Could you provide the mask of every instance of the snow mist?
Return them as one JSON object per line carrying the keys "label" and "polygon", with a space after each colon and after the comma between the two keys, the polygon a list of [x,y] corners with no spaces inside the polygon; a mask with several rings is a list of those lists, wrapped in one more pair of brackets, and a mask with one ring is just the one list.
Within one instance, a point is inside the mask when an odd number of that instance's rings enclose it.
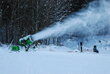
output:
{"label": "snow mist", "polygon": [[52,26],[45,29],[40,32],[37,33],[33,35],[32,36],[34,40],[44,39],[50,37],[57,37],[62,36],[62,35],[71,33],[74,34],[79,34],[79,36],[82,35],[94,35],[106,33],[106,34],[110,34],[109,31],[110,31],[109,27],[110,29],[110,1],[108,0],[96,0],[98,1],[94,1],[89,4],[88,7],[83,9],[76,13],[73,13],[70,17],[66,19],[62,22],[58,22],[54,24],[52,24]]}

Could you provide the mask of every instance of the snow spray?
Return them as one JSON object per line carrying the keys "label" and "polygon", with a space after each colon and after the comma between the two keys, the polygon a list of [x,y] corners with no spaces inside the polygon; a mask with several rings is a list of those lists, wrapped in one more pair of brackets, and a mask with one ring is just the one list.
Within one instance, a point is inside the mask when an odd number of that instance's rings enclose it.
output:
{"label": "snow spray", "polygon": [[97,34],[102,32],[104,33],[108,33],[110,31],[109,27],[110,29],[110,1],[108,0],[97,0],[95,1],[94,1],[88,4],[88,7],[80,10],[79,12],[75,13],[74,13],[69,17],[62,22],[57,22],[54,24],[52,24],[53,26],[47,28],[33,35],[32,36],[34,40],[44,39],[50,37],[57,37],[61,36],[65,34],[71,33],[75,34],[74,33],[81,35],[81,34],[88,35],[97,35]]}

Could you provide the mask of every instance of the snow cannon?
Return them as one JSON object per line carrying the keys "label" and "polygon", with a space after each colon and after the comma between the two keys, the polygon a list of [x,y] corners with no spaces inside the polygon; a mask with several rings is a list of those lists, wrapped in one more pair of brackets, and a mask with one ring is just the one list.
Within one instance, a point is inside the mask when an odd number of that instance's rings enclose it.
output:
{"label": "snow cannon", "polygon": [[25,51],[28,51],[31,46],[33,45],[34,41],[32,39],[31,35],[28,35],[28,36],[21,38],[20,37],[18,44],[19,42],[19,46],[17,45],[13,45],[11,48],[12,51],[19,51],[20,49],[20,47],[25,47]]}
{"label": "snow cannon", "polygon": [[25,47],[25,48],[27,52],[30,47],[34,42],[31,35],[29,35],[20,39],[19,40],[19,45],[23,47]]}
{"label": "snow cannon", "polygon": [[33,41],[31,35],[29,35],[27,36],[20,39],[19,38],[19,42],[20,46],[25,46],[34,44],[33,43]]}

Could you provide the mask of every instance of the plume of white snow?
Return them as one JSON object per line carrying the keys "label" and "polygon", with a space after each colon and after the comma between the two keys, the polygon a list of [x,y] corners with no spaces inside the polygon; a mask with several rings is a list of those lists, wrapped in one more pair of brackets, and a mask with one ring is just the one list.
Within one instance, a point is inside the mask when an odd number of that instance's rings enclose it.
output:
{"label": "plume of white snow", "polygon": [[108,0],[96,0],[98,1],[94,1],[89,4],[87,8],[83,9],[76,13],[74,13],[69,17],[62,22],[58,22],[54,24],[52,24],[53,26],[47,28],[33,35],[32,36],[34,40],[44,39],[50,37],[56,37],[61,36],[68,33],[83,35],[97,35],[99,33],[103,34],[104,33],[110,34],[109,32],[110,30],[110,1]]}

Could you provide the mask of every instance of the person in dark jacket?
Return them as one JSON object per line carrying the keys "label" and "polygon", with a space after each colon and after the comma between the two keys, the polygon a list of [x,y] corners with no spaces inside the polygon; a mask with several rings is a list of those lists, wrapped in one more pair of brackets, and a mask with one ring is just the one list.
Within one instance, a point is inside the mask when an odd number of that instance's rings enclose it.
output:
{"label": "person in dark jacket", "polygon": [[97,50],[97,47],[98,46],[94,45],[93,50],[93,52],[98,53],[100,52]]}
{"label": "person in dark jacket", "polygon": [[80,51],[83,52],[82,45],[83,47],[83,42],[80,42]]}

